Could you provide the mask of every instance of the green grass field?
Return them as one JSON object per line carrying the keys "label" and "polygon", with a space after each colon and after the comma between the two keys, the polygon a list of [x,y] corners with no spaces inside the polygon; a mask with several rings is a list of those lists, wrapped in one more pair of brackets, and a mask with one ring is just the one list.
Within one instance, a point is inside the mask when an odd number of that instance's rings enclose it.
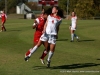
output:
{"label": "green grass field", "polygon": [[[64,19],[60,27],[59,35],[59,39],[57,40],[57,44],[54,56],[53,56],[51,64],[51,68],[46,68],[46,65],[42,65],[39,59],[39,58],[41,55],[44,48],[42,45],[32,56],[29,61],[30,62],[25,62],[24,59],[24,55],[27,50],[33,46],[33,35],[35,30],[32,29],[33,20],[15,19],[8,19],[5,25],[7,29],[7,32],[1,32],[0,35],[0,75],[74,75],[100,75],[100,30],[100,20],[79,20],[78,23],[78,27],[76,32],[79,36],[80,38],[80,42],[76,42],[76,39],[75,42],[70,42],[70,32],[68,28],[70,24],[70,21]],[[45,60],[46,62],[46,58],[47,58],[46,56]]]}

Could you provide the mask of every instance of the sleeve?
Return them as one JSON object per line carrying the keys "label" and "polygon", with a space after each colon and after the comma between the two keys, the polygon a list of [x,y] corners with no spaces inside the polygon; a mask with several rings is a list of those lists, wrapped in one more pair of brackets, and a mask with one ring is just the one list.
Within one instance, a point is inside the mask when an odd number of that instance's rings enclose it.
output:
{"label": "sleeve", "polygon": [[39,25],[39,19],[37,19],[39,18],[35,19],[35,20]]}
{"label": "sleeve", "polygon": [[49,19],[50,15],[47,17],[47,21]]}
{"label": "sleeve", "polygon": [[62,19],[61,19],[58,21],[58,25],[60,25],[62,21]]}
{"label": "sleeve", "polygon": [[35,19],[35,22],[33,23],[33,27],[34,26],[39,24],[39,18]]}

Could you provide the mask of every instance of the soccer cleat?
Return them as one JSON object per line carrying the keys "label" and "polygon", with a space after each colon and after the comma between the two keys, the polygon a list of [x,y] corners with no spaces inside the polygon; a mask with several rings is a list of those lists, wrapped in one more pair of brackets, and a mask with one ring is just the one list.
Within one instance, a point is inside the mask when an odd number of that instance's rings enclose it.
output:
{"label": "soccer cleat", "polygon": [[28,61],[31,55],[30,49],[31,50],[30,48],[25,54],[25,59],[24,57],[25,61]]}
{"label": "soccer cleat", "polygon": [[3,31],[8,31],[6,29]]}
{"label": "soccer cleat", "polygon": [[44,65],[45,64],[44,60],[40,58],[41,63]]}
{"label": "soccer cleat", "polygon": [[50,61],[47,60],[47,68],[51,67],[50,66]]}
{"label": "soccer cleat", "polygon": [[24,58],[25,61],[29,61],[27,60],[31,57],[28,56]]}
{"label": "soccer cleat", "polygon": [[74,42],[72,39],[70,42]]}
{"label": "soccer cleat", "polygon": [[78,40],[77,38],[77,42],[80,42],[79,38]]}
{"label": "soccer cleat", "polygon": [[77,38],[77,42],[80,42],[80,40],[81,39]]}

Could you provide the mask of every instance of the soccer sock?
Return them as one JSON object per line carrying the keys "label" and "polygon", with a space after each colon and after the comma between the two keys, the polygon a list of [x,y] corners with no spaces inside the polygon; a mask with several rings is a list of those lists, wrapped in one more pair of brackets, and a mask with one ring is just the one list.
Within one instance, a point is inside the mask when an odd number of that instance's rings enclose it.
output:
{"label": "soccer sock", "polygon": [[71,40],[74,40],[74,34],[71,34]]}
{"label": "soccer sock", "polygon": [[47,54],[48,52],[45,50],[44,50],[42,55],[41,58],[41,59],[45,59],[44,58]]}
{"label": "soccer sock", "polygon": [[75,33],[74,36],[75,37],[77,38],[75,39],[79,39],[79,38]]}
{"label": "soccer sock", "polygon": [[74,38],[75,37],[78,35],[74,34]]}
{"label": "soccer sock", "polygon": [[54,53],[51,51],[50,50],[48,57],[48,59],[46,60],[50,61]]}
{"label": "soccer sock", "polygon": [[37,50],[38,46],[34,46],[32,50],[30,50],[30,53],[32,53],[28,56],[32,56],[30,55],[32,54]]}

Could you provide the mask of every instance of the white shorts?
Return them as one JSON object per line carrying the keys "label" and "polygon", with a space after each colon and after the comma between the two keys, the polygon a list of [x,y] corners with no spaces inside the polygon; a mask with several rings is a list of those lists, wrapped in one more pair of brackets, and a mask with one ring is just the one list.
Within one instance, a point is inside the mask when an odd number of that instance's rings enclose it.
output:
{"label": "white shorts", "polygon": [[54,35],[52,35],[44,33],[43,35],[42,33],[42,36],[40,38],[41,41],[48,41],[48,43],[52,44],[56,44],[56,36]]}

